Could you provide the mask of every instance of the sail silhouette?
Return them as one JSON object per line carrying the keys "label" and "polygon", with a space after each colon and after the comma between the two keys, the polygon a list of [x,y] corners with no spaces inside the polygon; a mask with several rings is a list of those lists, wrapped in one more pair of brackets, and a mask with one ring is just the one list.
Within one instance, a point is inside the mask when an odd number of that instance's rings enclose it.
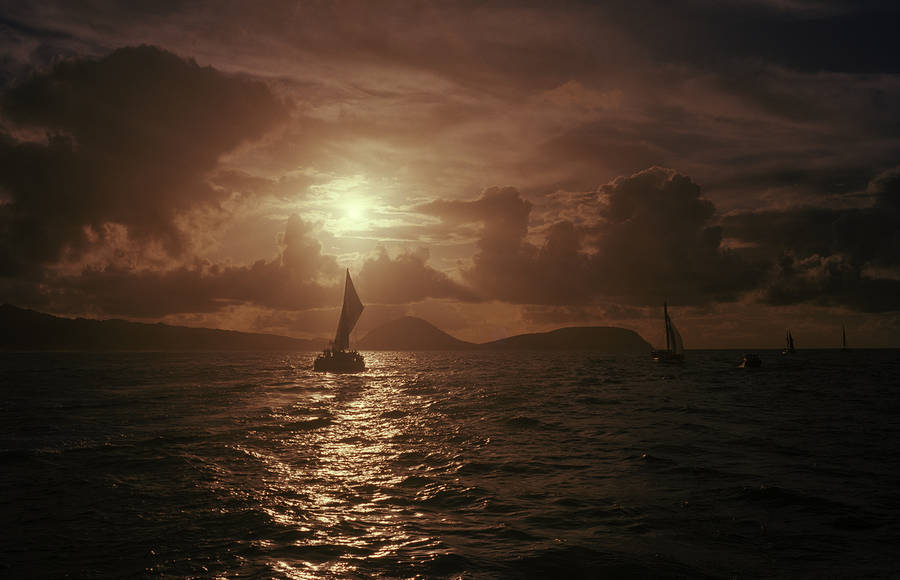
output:
{"label": "sail silhouette", "polygon": [[668,331],[671,337],[670,343],[671,345],[670,349],[674,354],[683,356],[684,350],[682,338],[677,328],[671,319],[666,313],[666,317],[668,324]]}
{"label": "sail silhouette", "polygon": [[791,354],[795,352],[794,340],[792,334],[790,330],[787,330],[785,338],[785,347],[782,352],[782,356],[783,355]]}
{"label": "sail silhouette", "polygon": [[363,311],[364,307],[360,300],[350,277],[348,268],[346,275],[343,305],[334,341],[333,349],[338,350],[345,350],[349,348],[349,337]]}
{"label": "sail silhouette", "polygon": [[355,351],[349,351],[349,337],[364,309],[363,305],[352,282],[348,268],[346,275],[342,308],[334,340],[330,348],[326,348],[314,361],[314,370],[328,372],[357,372],[365,370],[365,363],[361,354]]}

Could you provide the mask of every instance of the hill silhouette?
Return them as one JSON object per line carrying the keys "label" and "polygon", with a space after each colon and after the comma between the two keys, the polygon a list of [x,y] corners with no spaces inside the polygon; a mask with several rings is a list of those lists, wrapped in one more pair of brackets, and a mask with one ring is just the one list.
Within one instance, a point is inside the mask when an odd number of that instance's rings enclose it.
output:
{"label": "hill silhouette", "polygon": [[412,317],[404,317],[383,324],[369,332],[363,339],[358,342],[357,347],[362,350],[466,350],[476,348],[475,344],[457,339],[441,330],[423,319]]}
{"label": "hill silhouette", "polygon": [[636,331],[615,327],[568,327],[542,333],[534,333],[517,335],[479,345],[480,349],[497,350],[591,350],[620,353],[649,353],[652,347]]}
{"label": "hill silhouette", "polygon": [[652,348],[639,334],[631,330],[613,327],[575,327],[558,329],[550,332],[518,335],[482,344],[471,343],[457,339],[424,320],[412,317],[404,317],[384,324],[370,331],[357,345],[360,350],[566,350],[594,350],[621,353],[648,353]]}
{"label": "hill silhouette", "polygon": [[4,331],[0,336],[0,350],[29,350],[128,351],[132,350],[171,351],[230,350],[277,350],[310,351],[320,349],[326,341],[299,339],[269,334],[261,334],[222,330],[139,323],[113,319],[108,320],[72,319],[58,317],[3,304],[0,308],[0,326]]}

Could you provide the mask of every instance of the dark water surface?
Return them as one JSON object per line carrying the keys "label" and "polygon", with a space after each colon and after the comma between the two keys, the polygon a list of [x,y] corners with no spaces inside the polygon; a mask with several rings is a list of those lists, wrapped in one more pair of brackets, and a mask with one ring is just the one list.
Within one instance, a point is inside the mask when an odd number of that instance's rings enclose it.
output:
{"label": "dark water surface", "polygon": [[738,370],[739,352],[690,352],[683,367],[661,366],[644,357],[603,356],[591,353],[366,353],[370,371],[349,377],[311,373],[312,354],[0,353],[0,518],[5,538],[0,545],[0,577],[142,578],[169,577],[276,578],[462,577],[789,578],[900,577],[900,351],[802,351],[792,358],[763,352],[763,368]]}

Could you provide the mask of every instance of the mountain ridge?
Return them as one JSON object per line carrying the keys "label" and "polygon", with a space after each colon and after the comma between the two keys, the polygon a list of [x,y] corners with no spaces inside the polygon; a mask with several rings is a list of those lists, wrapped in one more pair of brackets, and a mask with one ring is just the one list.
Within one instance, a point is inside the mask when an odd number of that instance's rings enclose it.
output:
{"label": "mountain ridge", "polygon": [[477,348],[476,344],[460,340],[441,330],[432,324],[420,318],[405,316],[382,324],[368,332],[362,339],[357,342],[357,347],[361,350],[467,350]]}
{"label": "mountain ridge", "polygon": [[320,350],[325,343],[324,339],[301,339],[271,334],[252,333],[228,330],[175,326],[159,323],[144,323],[113,319],[99,320],[59,317],[3,303],[0,307],[0,327],[6,330],[0,337],[0,350],[117,351],[188,351],[211,350],[235,351],[250,350],[264,351],[271,350]]}
{"label": "mountain ridge", "polygon": [[[0,351],[42,350],[47,351],[178,351],[220,350],[225,351],[318,351],[327,343],[327,339],[301,339],[277,335],[126,321],[118,319],[97,320],[81,318],[65,318],[4,304],[0,308],[0,327],[6,330],[0,334]],[[361,350],[593,350],[628,353],[649,352],[651,347],[639,334],[631,330],[614,327],[566,327],[547,332],[522,334],[480,344],[460,340],[422,319],[407,316],[384,323],[373,329],[354,345]]]}

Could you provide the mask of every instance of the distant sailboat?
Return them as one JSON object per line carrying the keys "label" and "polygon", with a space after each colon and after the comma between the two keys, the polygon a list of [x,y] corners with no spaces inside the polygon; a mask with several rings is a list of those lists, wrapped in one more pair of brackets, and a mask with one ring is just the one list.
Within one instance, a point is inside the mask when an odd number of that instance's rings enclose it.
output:
{"label": "distant sailboat", "polygon": [[343,305],[334,341],[330,348],[326,348],[314,361],[314,370],[328,372],[359,372],[365,370],[365,363],[361,354],[355,351],[349,351],[349,337],[364,308],[352,283],[348,268],[346,276]]}
{"label": "distant sailboat", "polygon": [[846,338],[846,334],[844,325],[842,325],[841,342],[841,351],[845,352],[850,350],[847,346]]}
{"label": "distant sailboat", "polygon": [[786,334],[785,341],[785,347],[782,352],[782,355],[792,354],[795,352],[794,341],[792,334],[789,329]]}
{"label": "distant sailboat", "polygon": [[680,334],[668,314],[667,303],[664,302],[664,317],[665,325],[666,347],[665,351],[653,351],[652,355],[655,361],[659,362],[676,363],[680,363],[684,361],[684,353],[683,342]]}

